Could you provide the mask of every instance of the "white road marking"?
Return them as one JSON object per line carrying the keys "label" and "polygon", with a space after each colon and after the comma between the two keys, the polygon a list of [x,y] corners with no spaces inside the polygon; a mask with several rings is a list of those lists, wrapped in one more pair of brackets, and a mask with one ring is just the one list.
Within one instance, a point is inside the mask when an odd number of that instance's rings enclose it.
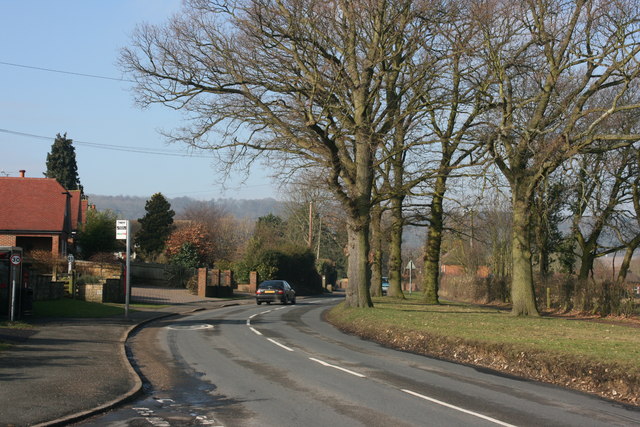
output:
{"label": "white road marking", "polygon": [[205,416],[197,416],[194,420],[198,421],[198,425],[208,425],[218,427],[223,427],[223,426],[218,424],[215,420],[211,420],[209,419]]}
{"label": "white road marking", "polygon": [[280,347],[288,351],[293,352],[294,350],[274,340],[270,338],[267,338],[267,340]]}
{"label": "white road marking", "polygon": [[309,358],[309,359],[318,363],[324,366],[331,367],[342,371],[361,378],[365,378],[366,376],[362,374],[343,368],[339,366],[333,365],[318,359],[313,358]]}
{"label": "white road marking", "polygon": [[441,401],[406,389],[402,389],[401,391],[414,396],[445,407],[464,413],[486,420],[491,422],[495,424],[507,427],[515,427],[514,425],[501,421],[479,413],[475,412]]}
{"label": "white road marking", "polygon": [[207,324],[182,325],[178,324],[174,324],[174,325],[167,326],[167,329],[174,330],[196,330],[209,329],[214,327],[213,325]]}
{"label": "white road marking", "polygon": [[256,334],[258,335],[262,335],[262,333],[255,329],[256,328],[250,327],[250,330]]}
{"label": "white road marking", "polygon": [[151,417],[146,420],[151,424],[157,427],[170,427],[170,423],[163,419],[159,417]]}

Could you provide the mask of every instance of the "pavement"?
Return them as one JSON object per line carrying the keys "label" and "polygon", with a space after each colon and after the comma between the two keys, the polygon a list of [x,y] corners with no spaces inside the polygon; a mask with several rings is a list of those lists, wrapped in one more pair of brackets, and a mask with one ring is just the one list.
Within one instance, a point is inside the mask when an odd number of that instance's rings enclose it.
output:
{"label": "pavement", "polygon": [[128,318],[123,316],[93,319],[26,319],[35,327],[25,330],[0,328],[0,341],[12,343],[10,349],[0,352],[0,426],[48,426],[65,425],[108,410],[120,404],[133,399],[142,393],[142,382],[128,359],[125,346],[127,338],[137,329],[154,320],[165,317],[188,314],[197,311],[232,305],[254,303],[254,299],[245,297],[244,299],[197,299],[170,305],[160,309],[130,311]]}

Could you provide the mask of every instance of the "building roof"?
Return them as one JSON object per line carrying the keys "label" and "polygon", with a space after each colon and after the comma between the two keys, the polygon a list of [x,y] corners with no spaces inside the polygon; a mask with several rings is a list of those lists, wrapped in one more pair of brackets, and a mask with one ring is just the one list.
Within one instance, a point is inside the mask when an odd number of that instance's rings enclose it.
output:
{"label": "building roof", "polygon": [[78,231],[82,224],[86,223],[86,214],[88,207],[88,199],[82,197],[82,194],[80,190],[70,190],[69,192],[71,196],[70,200],[71,218],[71,227],[72,231]]}
{"label": "building roof", "polygon": [[[69,193],[62,185],[52,178],[0,177],[0,231],[5,232],[11,231],[22,232],[69,232],[71,223],[70,212]],[[78,192],[78,213],[80,210],[80,198]],[[77,213],[75,219],[79,218]]]}

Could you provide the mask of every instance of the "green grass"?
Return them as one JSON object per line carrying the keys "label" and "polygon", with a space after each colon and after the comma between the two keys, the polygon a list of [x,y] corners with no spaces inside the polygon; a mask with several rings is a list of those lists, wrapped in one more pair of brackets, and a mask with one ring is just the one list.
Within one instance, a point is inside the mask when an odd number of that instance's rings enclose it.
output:
{"label": "green grass", "polygon": [[30,329],[33,327],[30,324],[18,321],[16,322],[7,321],[3,321],[1,322],[0,323],[0,327],[4,328],[21,329]]}
{"label": "green grass", "polygon": [[33,313],[34,317],[53,317],[76,318],[97,318],[124,315],[124,308],[120,305],[113,305],[90,302],[66,298],[50,301],[36,301],[33,305]]}
{"label": "green grass", "polygon": [[405,300],[386,298],[374,298],[375,308],[371,310],[336,308],[332,315],[341,322],[368,324],[374,324],[379,328],[396,327],[411,334],[425,333],[432,335],[483,343],[506,345],[519,351],[542,351],[550,354],[590,360],[606,363],[615,363],[640,373],[640,329],[632,327],[585,321],[546,317],[534,318],[512,316],[507,312],[495,309],[457,304],[447,304],[436,306],[421,304],[417,294]]}

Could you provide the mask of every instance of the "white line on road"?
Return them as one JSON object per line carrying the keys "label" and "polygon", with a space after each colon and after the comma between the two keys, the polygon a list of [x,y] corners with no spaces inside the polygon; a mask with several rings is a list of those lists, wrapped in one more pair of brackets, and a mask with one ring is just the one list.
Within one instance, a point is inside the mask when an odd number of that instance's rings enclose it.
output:
{"label": "white line on road", "polygon": [[515,427],[514,425],[486,416],[482,414],[478,413],[438,400],[406,389],[402,389],[401,391],[414,396],[445,407],[477,417],[505,427]]}
{"label": "white line on road", "polygon": [[313,358],[309,358],[309,359],[322,365],[325,366],[334,368],[350,374],[361,378],[365,378],[365,375],[343,368],[339,366],[333,365],[318,359]]}
{"label": "white line on road", "polygon": [[250,327],[250,330],[256,334],[258,335],[262,335],[262,333],[255,329],[256,328]]}
{"label": "white line on road", "polygon": [[267,340],[284,349],[288,351],[293,352],[294,350],[274,340],[270,338],[267,338]]}

